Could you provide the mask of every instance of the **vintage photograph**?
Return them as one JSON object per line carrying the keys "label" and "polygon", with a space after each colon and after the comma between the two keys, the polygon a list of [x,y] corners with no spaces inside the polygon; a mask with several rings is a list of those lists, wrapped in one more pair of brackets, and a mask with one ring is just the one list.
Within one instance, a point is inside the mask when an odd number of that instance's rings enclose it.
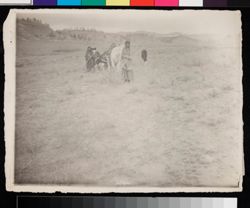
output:
{"label": "vintage photograph", "polygon": [[241,15],[239,11],[202,11],[188,10],[172,11],[150,10],[103,10],[99,9],[69,10],[29,10],[12,10],[4,26],[5,66],[5,98],[6,186],[8,190],[48,192],[52,191],[81,192],[152,192],[241,191],[244,165],[243,157],[242,100]]}

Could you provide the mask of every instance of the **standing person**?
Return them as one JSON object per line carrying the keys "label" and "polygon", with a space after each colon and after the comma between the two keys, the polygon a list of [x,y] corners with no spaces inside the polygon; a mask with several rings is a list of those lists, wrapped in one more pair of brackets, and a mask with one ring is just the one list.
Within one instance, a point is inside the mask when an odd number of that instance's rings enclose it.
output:
{"label": "standing person", "polygon": [[86,51],[85,56],[86,68],[88,72],[91,71],[93,64],[92,57],[93,55],[92,48],[89,46]]}
{"label": "standing person", "polygon": [[131,68],[131,63],[132,61],[130,53],[130,41],[126,41],[125,43],[125,47],[122,49],[121,58],[121,65],[123,78],[125,82],[131,82],[133,79],[133,70]]}
{"label": "standing person", "polygon": [[95,70],[96,66],[96,62],[98,59],[100,55],[98,51],[97,52],[96,48],[88,47],[85,55],[86,67],[88,72],[93,71],[91,70]]}
{"label": "standing person", "polygon": [[144,63],[148,62],[147,61],[147,50],[143,49],[141,53],[141,58],[142,58]]}

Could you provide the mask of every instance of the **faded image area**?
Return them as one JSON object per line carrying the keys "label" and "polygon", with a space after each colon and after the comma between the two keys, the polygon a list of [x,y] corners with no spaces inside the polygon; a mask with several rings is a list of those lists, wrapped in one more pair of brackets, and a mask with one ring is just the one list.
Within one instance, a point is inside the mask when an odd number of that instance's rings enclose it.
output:
{"label": "faded image area", "polygon": [[16,24],[16,105],[14,182],[18,185],[74,185],[98,187],[220,187],[239,187],[241,182],[243,158],[242,145],[242,94],[241,25],[239,12],[213,11],[161,11],[83,10],[73,15],[69,12],[35,11],[17,13]]}

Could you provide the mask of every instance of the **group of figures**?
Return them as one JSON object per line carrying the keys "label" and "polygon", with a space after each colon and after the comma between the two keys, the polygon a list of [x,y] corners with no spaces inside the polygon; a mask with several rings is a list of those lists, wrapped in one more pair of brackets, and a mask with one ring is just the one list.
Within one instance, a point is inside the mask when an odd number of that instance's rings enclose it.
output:
{"label": "group of figures", "polygon": [[112,44],[109,49],[102,54],[95,48],[93,48],[89,46],[87,49],[85,56],[86,65],[86,69],[88,72],[98,70],[96,69],[101,70],[110,68],[110,56],[112,49],[116,47],[116,45],[114,44]]}
{"label": "group of figures", "polygon": [[[126,40],[124,44],[120,45],[112,44],[111,45],[108,50],[101,54],[95,49],[97,48],[88,47],[85,55],[86,67],[87,72],[99,70],[110,70],[117,71],[122,73],[122,77],[125,82],[130,82],[134,79],[133,76],[132,62],[130,46],[130,41]],[[141,51],[141,57],[144,63],[148,62],[147,61],[147,52],[145,49]]]}

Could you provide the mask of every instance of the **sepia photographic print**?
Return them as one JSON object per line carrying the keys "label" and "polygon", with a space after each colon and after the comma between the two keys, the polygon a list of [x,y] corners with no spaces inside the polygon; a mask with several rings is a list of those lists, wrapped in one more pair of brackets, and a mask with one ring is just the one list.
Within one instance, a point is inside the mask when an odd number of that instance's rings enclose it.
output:
{"label": "sepia photographic print", "polygon": [[4,26],[5,68],[5,127],[6,159],[5,163],[6,187],[8,191],[53,192],[57,191],[87,193],[122,192],[229,192],[242,190],[242,178],[244,174],[243,147],[242,99],[241,16],[239,11],[180,10],[176,11],[147,10],[104,10],[100,9],[68,10],[27,10],[12,10]]}

